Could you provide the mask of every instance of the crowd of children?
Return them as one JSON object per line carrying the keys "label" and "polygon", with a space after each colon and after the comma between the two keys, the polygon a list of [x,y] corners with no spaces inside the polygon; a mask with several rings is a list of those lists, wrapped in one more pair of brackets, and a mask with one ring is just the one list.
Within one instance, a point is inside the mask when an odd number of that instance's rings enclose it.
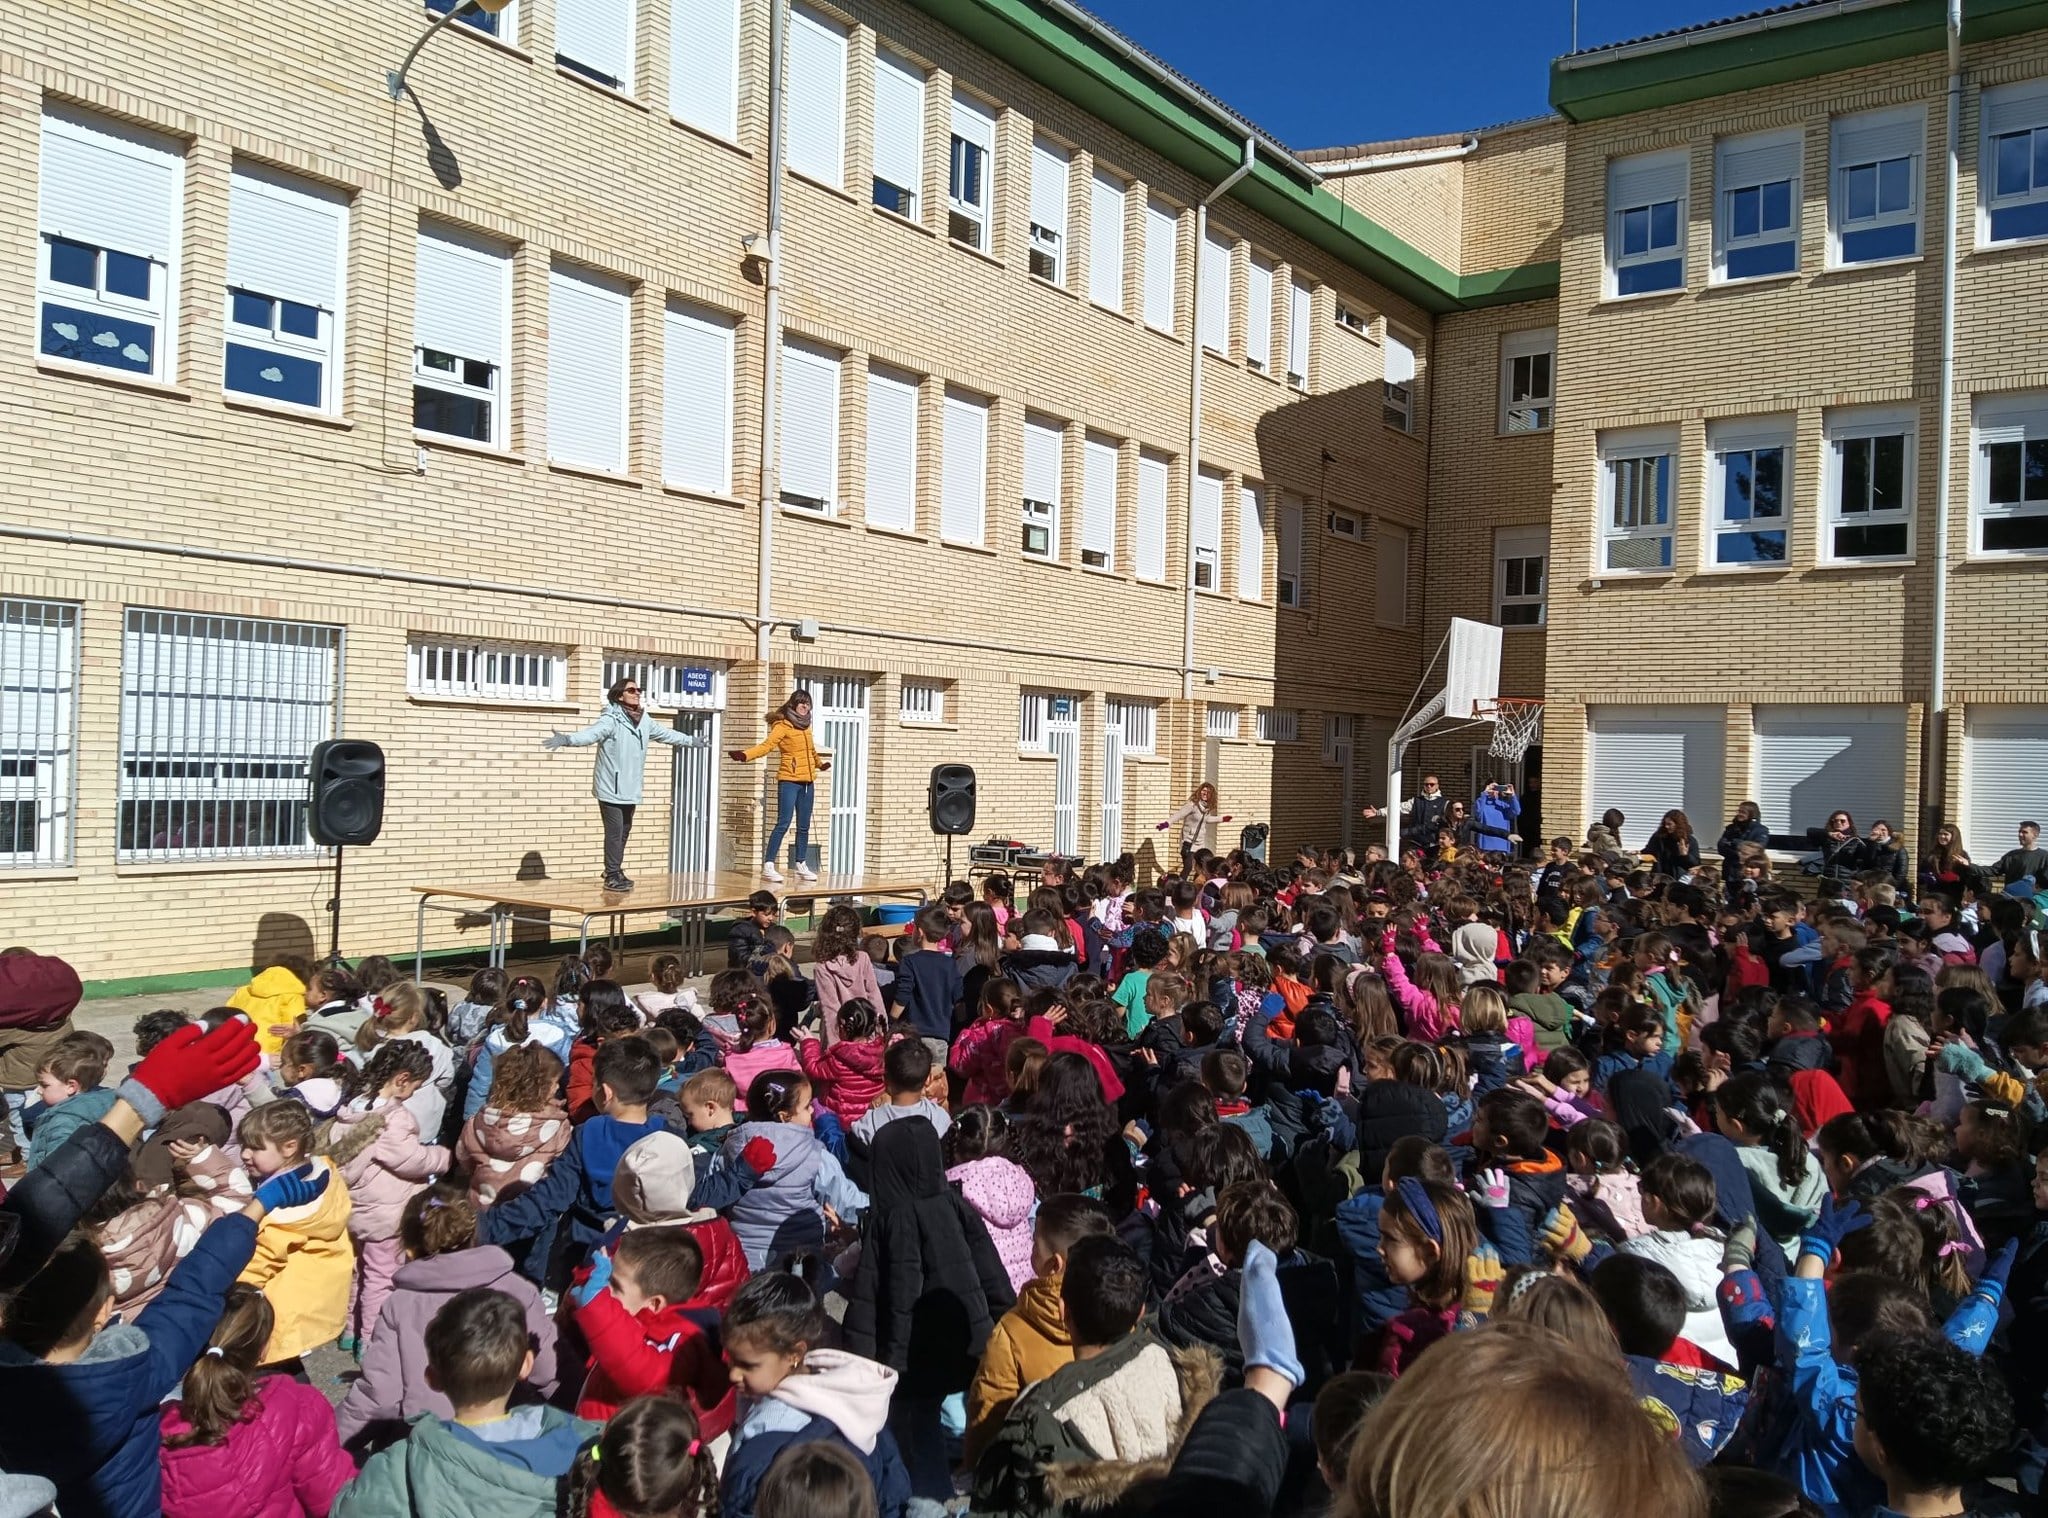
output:
{"label": "crowd of children", "polygon": [[[134,1071],[115,1082],[108,1040],[66,1028],[39,1049],[24,1178],[0,1205],[0,1512],[112,1515],[634,1514],[634,1518],[1211,1511],[1429,1518],[1458,1514],[1925,1515],[2039,1513],[2048,1454],[2048,1167],[2034,1171],[2048,1048],[2048,936],[2026,875],[1997,891],[1967,867],[1901,897],[1903,871],[1881,862],[1808,893],[1774,885],[1756,843],[1619,855],[1616,818],[1528,863],[1477,852],[1266,863],[1191,847],[1183,871],[1142,887],[1129,860],[1019,886],[949,884],[893,944],[842,903],[824,913],[807,957],[766,892],[734,927],[731,963],[699,994],[665,956],[634,995],[602,947],[538,977],[479,971],[455,1005],[383,962],[266,971],[224,1008],[141,1019]],[[303,1355],[334,1342],[360,1362],[337,1409],[306,1384]],[[41,955],[0,954],[0,1019],[14,987],[67,985]]]}

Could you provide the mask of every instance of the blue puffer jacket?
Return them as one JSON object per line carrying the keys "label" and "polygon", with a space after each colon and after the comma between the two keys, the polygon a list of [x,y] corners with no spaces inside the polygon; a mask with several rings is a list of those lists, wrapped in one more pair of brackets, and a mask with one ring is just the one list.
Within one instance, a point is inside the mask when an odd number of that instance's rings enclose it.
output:
{"label": "blue puffer jacket", "polygon": [[253,1254],[257,1225],[241,1214],[215,1221],[170,1275],[162,1292],[130,1323],[115,1323],[102,1330],[75,1363],[52,1365],[0,1340],[0,1469],[44,1477],[57,1485],[59,1509],[69,1518],[154,1518],[162,1512],[159,1409],[203,1350],[221,1313],[226,1293]]}
{"label": "blue puffer jacket", "polygon": [[1335,1225],[1348,1268],[1352,1299],[1354,1343],[1360,1345],[1376,1343],[1387,1322],[1410,1305],[1407,1289],[1390,1281],[1379,1253],[1381,1216],[1385,1198],[1378,1186],[1371,1186],[1338,1206],[1335,1212]]}

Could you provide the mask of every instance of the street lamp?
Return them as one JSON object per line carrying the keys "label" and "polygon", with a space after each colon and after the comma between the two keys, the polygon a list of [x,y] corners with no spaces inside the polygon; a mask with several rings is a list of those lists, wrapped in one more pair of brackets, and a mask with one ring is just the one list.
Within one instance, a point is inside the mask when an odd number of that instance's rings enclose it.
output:
{"label": "street lamp", "polygon": [[412,64],[428,41],[439,31],[461,16],[472,10],[493,16],[506,9],[511,0],[455,0],[418,38],[397,70],[387,73],[387,86],[389,97],[395,101],[401,98],[406,88],[406,76]]}

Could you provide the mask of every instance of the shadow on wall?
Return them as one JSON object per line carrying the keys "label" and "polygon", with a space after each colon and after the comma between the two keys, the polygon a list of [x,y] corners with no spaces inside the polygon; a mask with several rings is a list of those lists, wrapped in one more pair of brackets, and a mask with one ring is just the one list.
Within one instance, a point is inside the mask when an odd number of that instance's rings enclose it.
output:
{"label": "shadow on wall", "polygon": [[299,970],[311,966],[316,954],[313,930],[305,919],[293,913],[266,912],[259,919],[251,942],[249,970],[252,978],[268,967],[283,965]]}

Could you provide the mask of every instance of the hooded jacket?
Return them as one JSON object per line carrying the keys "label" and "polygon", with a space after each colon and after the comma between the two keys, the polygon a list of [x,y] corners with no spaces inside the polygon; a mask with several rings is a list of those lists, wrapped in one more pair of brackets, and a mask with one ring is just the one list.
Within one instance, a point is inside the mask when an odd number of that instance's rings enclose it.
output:
{"label": "hooded jacket", "polygon": [[994,1154],[947,1169],[944,1178],[956,1188],[984,1224],[1014,1289],[1020,1292],[1034,1276],[1031,1260],[1034,1217],[1038,1199],[1030,1174],[1008,1159]]}
{"label": "hooded jacket", "polygon": [[1845,1095],[1858,1110],[1874,1110],[1889,1105],[1891,1097],[1890,1081],[1885,1062],[1885,1030],[1892,1009],[1871,989],[1854,992],[1846,1006],[1830,1015],[1830,1026],[1827,1036],[1835,1057],[1835,1073]]}
{"label": "hooded jacket", "polygon": [[414,1419],[406,1440],[372,1457],[355,1480],[336,1498],[331,1518],[556,1518],[563,1477],[579,1450],[598,1437],[601,1428],[550,1407],[517,1410],[538,1426],[534,1437],[495,1448],[430,1414]]}
{"label": "hooded jacket", "polygon": [[1034,938],[1031,944],[1003,956],[1000,962],[1000,973],[1027,994],[1040,989],[1060,989],[1078,973],[1081,965],[1075,955],[1058,949],[1056,943],[1046,948]]}
{"label": "hooded jacket", "polygon": [[[352,1201],[345,1180],[337,1171],[320,1197],[300,1207],[270,1210],[258,1232],[254,1252],[238,1280],[262,1288],[274,1311],[274,1328],[261,1360],[266,1365],[293,1358],[336,1338],[346,1321],[356,1256],[349,1229]],[[311,1162],[316,1171],[334,1168],[328,1159],[317,1157]]]}
{"label": "hooded jacket", "polygon": [[[223,1142],[211,1142],[176,1169],[183,1171],[183,1193],[174,1193],[168,1183],[152,1187],[148,1195],[95,1230],[97,1242],[108,1262],[117,1308],[130,1318],[157,1295],[178,1261],[188,1254],[214,1220],[241,1210],[253,1196],[249,1177]],[[160,1173],[146,1144],[134,1165],[138,1184],[145,1184]]]}
{"label": "hooded jacket", "polygon": [[468,1187],[471,1202],[481,1209],[512,1198],[541,1179],[570,1141],[573,1126],[558,1105],[552,1104],[540,1113],[515,1112],[488,1105],[464,1121],[457,1143],[457,1156],[469,1175]]}
{"label": "hooded jacket", "polygon": [[751,1518],[758,1486],[777,1456],[791,1445],[823,1439],[837,1441],[852,1450],[873,1482],[879,1518],[903,1518],[911,1503],[911,1484],[886,1421],[897,1378],[893,1370],[839,1350],[812,1350],[805,1358],[803,1372],[787,1376],[772,1392],[741,1407],[720,1482],[721,1518]]}
{"label": "hooded jacket", "polygon": [[865,952],[856,951],[850,958],[817,961],[813,966],[813,980],[818,1007],[828,1045],[838,1041],[838,1014],[841,1006],[855,998],[866,999],[880,1018],[887,1004],[876,976],[874,963]]}
{"label": "hooded jacket", "polygon": [[725,1209],[726,1216],[745,1253],[749,1269],[766,1269],[771,1261],[793,1251],[817,1251],[824,1242],[823,1218],[814,1188],[830,1157],[812,1131],[794,1124],[746,1122],[736,1127],[726,1140],[722,1153],[727,1163],[738,1163],[737,1156],[754,1137],[766,1138],[775,1148],[776,1162],[745,1195]]}
{"label": "hooded jacket", "polygon": [[874,1136],[870,1206],[863,1223],[861,1256],[850,1291],[844,1326],[849,1349],[899,1371],[906,1394],[943,1395],[966,1390],[998,1317],[1015,1303],[1009,1276],[985,1226],[960,1193],[946,1183],[937,1131],[926,1121],[891,1122]]}
{"label": "hooded jacket", "polygon": [[562,736],[570,747],[597,746],[599,751],[594,768],[592,794],[601,804],[638,805],[642,798],[645,763],[649,742],[664,743],[679,749],[697,746],[697,741],[676,729],[654,722],[644,710],[637,722],[615,701],[590,726]]}
{"label": "hooded jacket", "polygon": [[[355,1466],[338,1441],[333,1410],[322,1391],[282,1375],[258,1382],[254,1412],[230,1425],[221,1444],[166,1447],[162,1453],[163,1518],[215,1518],[230,1512],[241,1518],[325,1518],[337,1494],[355,1477]],[[191,1431],[178,1403],[164,1409],[159,1430],[165,1441]]]}
{"label": "hooded jacket", "polygon": [[362,1357],[362,1372],[334,1414],[342,1441],[353,1444],[362,1433],[398,1434],[403,1424],[425,1412],[447,1419],[455,1413],[451,1402],[427,1383],[426,1330],[441,1308],[460,1291],[486,1287],[509,1295],[523,1307],[536,1361],[527,1382],[543,1397],[551,1395],[557,1383],[556,1329],[534,1285],[516,1272],[511,1255],[497,1246],[485,1244],[406,1262],[396,1273]]}
{"label": "hooded jacket", "polygon": [[1701,1467],[1711,1461],[1733,1439],[1749,1398],[1745,1381],[1719,1370],[1675,1364],[1639,1356],[1626,1356],[1631,1382],[1639,1402],[1655,1423],[1674,1437],[1692,1465]]}
{"label": "hooded jacket", "polygon": [[602,1114],[577,1126],[570,1141],[541,1180],[519,1194],[488,1209],[480,1218],[480,1238],[500,1244],[534,1236],[565,1214],[572,1241],[586,1251],[601,1242],[609,1230],[614,1212],[612,1183],[622,1156],[632,1144],[652,1133],[669,1131],[660,1122],[630,1123]]}
{"label": "hooded jacket", "polygon": [[1377,1187],[1393,1144],[1403,1136],[1416,1135],[1440,1144],[1448,1133],[1445,1106],[1435,1093],[1410,1082],[1389,1079],[1369,1082],[1358,1091],[1356,1133],[1360,1172],[1368,1186]]}
{"label": "hooded jacket", "polygon": [[349,1225],[358,1240],[396,1239],[403,1210],[410,1198],[450,1168],[452,1157],[445,1146],[422,1143],[414,1114],[402,1103],[359,1097],[335,1115],[324,1148],[340,1167],[355,1207]]}
{"label": "hooded jacket", "polygon": [[97,1123],[111,1111],[117,1099],[117,1092],[112,1088],[101,1086],[86,1090],[57,1105],[31,1109],[29,1117],[33,1124],[26,1162],[30,1168],[39,1166],[78,1130]]}
{"label": "hooded jacket", "polygon": [[805,1038],[798,1043],[798,1055],[803,1073],[815,1083],[818,1102],[839,1117],[850,1129],[887,1089],[884,1075],[885,1045],[880,1039],[843,1040],[826,1046],[814,1038]]}
{"label": "hooded jacket", "polygon": [[1722,1280],[1721,1259],[1725,1241],[1720,1237],[1657,1229],[1622,1243],[1621,1252],[1651,1260],[1668,1268],[1685,1289],[1687,1314],[1681,1335],[1731,1367],[1738,1359],[1724,1327],[1717,1292]]}
{"label": "hooded jacket", "polygon": [[306,1014],[305,985],[292,971],[281,966],[273,966],[262,971],[227,999],[226,1005],[236,1011],[247,1014],[254,1028],[258,1044],[267,1059],[274,1060],[294,1027]]}
{"label": "hooded jacket", "polygon": [[692,1309],[723,1310],[750,1273],[744,1251],[731,1226],[713,1210],[691,1208],[690,1201],[696,1189],[696,1156],[685,1140],[673,1133],[661,1132],[637,1140],[621,1158],[613,1183],[613,1201],[624,1221],[623,1230],[655,1226],[681,1226],[687,1228],[699,1247],[703,1262],[697,1293],[683,1306]]}
{"label": "hooded jacket", "polygon": [[1777,1156],[1765,1146],[1738,1146],[1736,1154],[1748,1175],[1759,1228],[1773,1236],[1789,1254],[1796,1254],[1802,1234],[1817,1217],[1828,1187],[1818,1162],[1808,1153],[1802,1153],[1804,1168],[1800,1180],[1789,1188],[1782,1180]]}
{"label": "hooded jacket", "polygon": [[1451,934],[1451,957],[1455,960],[1462,984],[1498,983],[1499,973],[1496,958],[1500,936],[1498,930],[1489,924],[1475,921],[1462,924]]}
{"label": "hooded jacket", "polygon": [[1510,1015],[1528,1018],[1533,1030],[1534,1040],[1540,1056],[1545,1056],[1568,1043],[1572,1016],[1571,1005],[1555,992],[1531,992],[1511,996],[1508,1000]]}
{"label": "hooded jacket", "polygon": [[575,1310],[575,1323],[590,1348],[590,1366],[577,1403],[577,1415],[603,1424],[626,1402],[638,1396],[668,1392],[687,1399],[697,1417],[702,1438],[708,1441],[725,1435],[733,1425],[735,1393],[716,1336],[686,1303],[666,1304],[658,1312],[650,1307],[632,1315],[613,1291],[603,1290]]}
{"label": "hooded jacket", "polygon": [[1065,1324],[1061,1295],[1063,1276],[1033,1277],[1019,1290],[1016,1305],[997,1322],[968,1393],[962,1465],[971,1470],[1021,1392],[1073,1361],[1072,1343]]}
{"label": "hooded jacket", "polygon": [[1653,1231],[1643,1215],[1639,1176],[1629,1170],[1597,1175],[1570,1174],[1565,1180],[1572,1207],[1579,1218],[1617,1245]]}

